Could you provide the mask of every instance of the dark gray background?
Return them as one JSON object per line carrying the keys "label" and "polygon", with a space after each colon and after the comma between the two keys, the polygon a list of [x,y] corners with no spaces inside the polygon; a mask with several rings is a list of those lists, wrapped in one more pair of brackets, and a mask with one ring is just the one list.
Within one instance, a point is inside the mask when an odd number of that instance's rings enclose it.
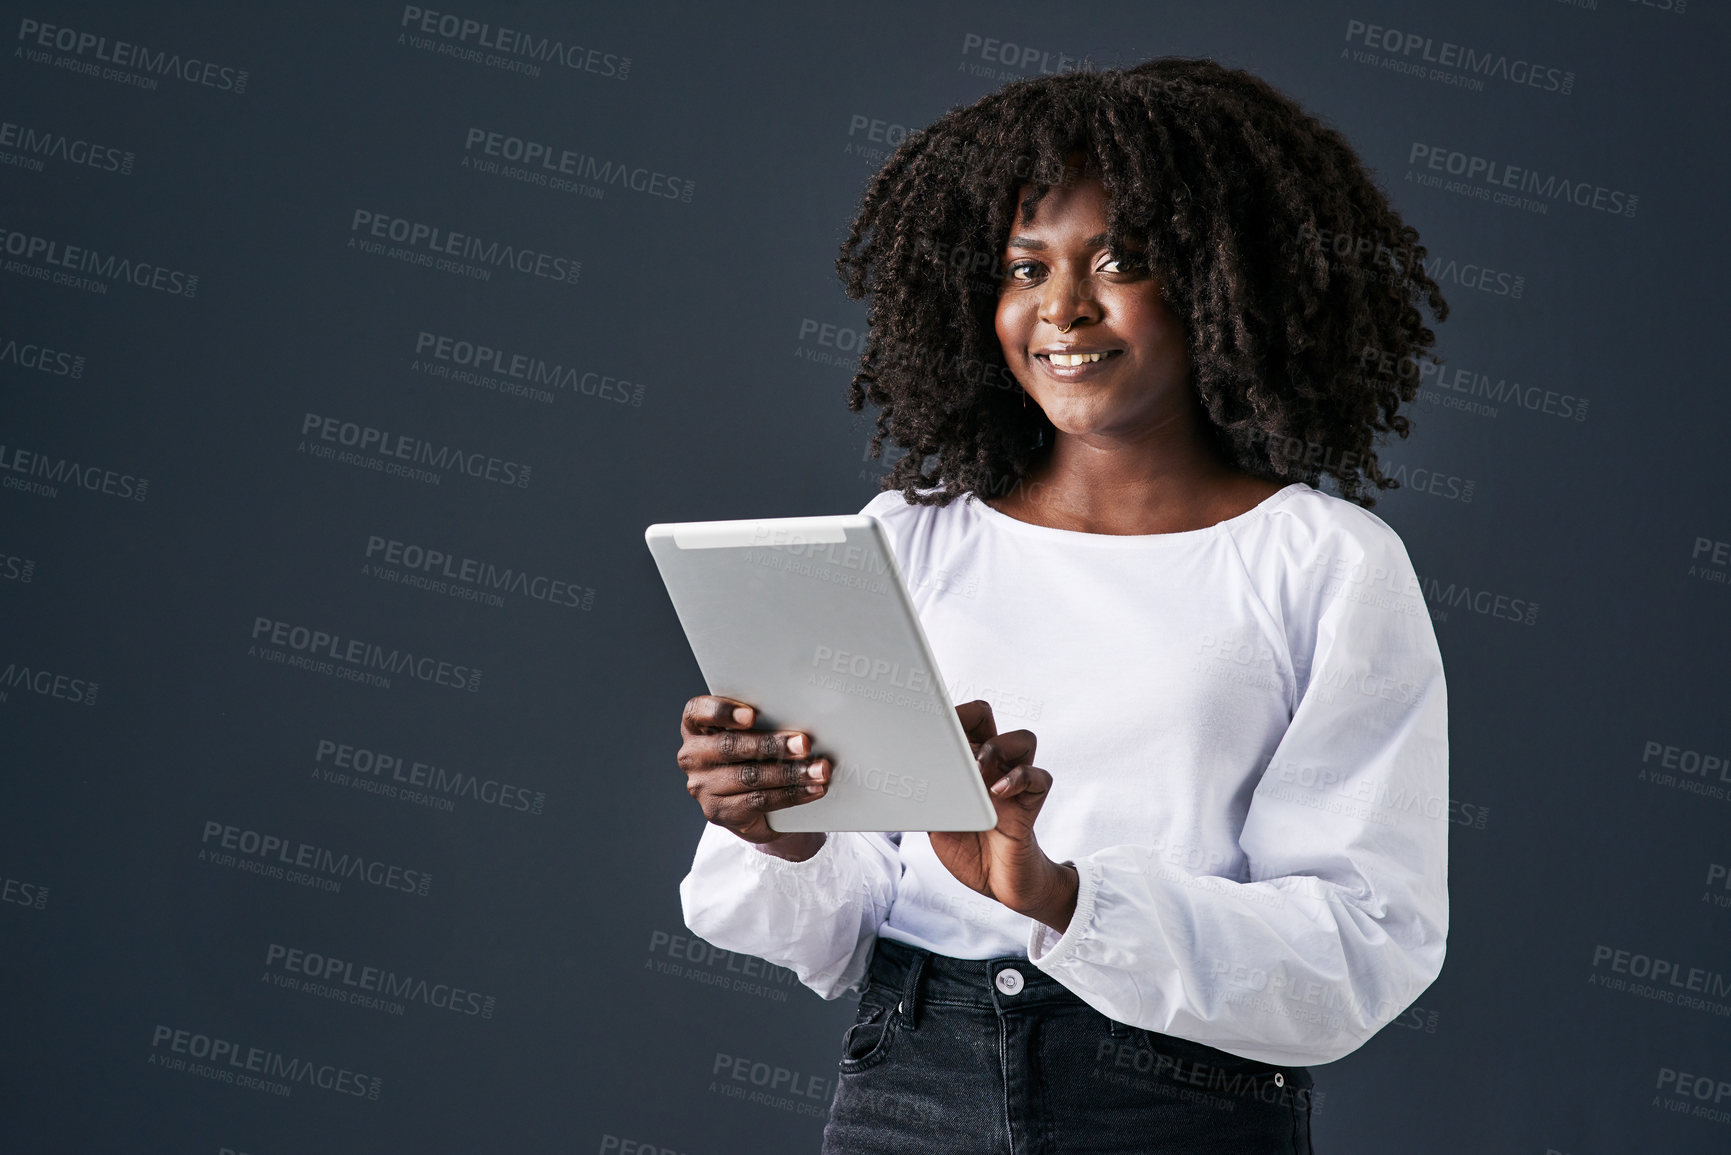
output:
{"label": "dark gray background", "polygon": [[[31,1152],[604,1151],[632,1142],[683,1155],[815,1149],[823,1115],[723,1095],[718,1054],[830,1079],[852,1002],[825,1003],[783,974],[747,977],[740,957],[669,958],[682,926],[676,889],[703,825],[674,766],[679,705],[704,688],[641,537],[649,521],[853,512],[877,490],[863,420],[845,411],[847,373],[806,324],[862,325],[833,279],[833,253],[874,164],[854,117],[916,127],[1002,82],[968,72],[985,37],[1106,64],[1201,53],[1256,72],[1346,133],[1438,260],[1499,270],[1490,292],[1442,276],[1454,315],[1438,329],[1450,365],[1589,400],[1581,422],[1504,404],[1490,417],[1421,399],[1388,462],[1473,484],[1470,503],[1406,487],[1375,508],[1405,539],[1435,616],[1451,697],[1451,937],[1443,975],[1406,1016],[1317,1077],[1316,1146],[1322,1152],[1710,1152],[1731,1144],[1731,773],[1662,773],[1653,745],[1726,757],[1730,589],[1710,554],[1731,538],[1725,483],[1724,264],[1726,23],[1710,5],[1653,3],[1199,3],[697,6],[464,3],[455,13],[631,58],[625,80],[549,66],[533,78],[399,44],[403,9],[389,4],[7,6],[0,121],[133,152],[129,175],[49,159],[0,165],[0,228],[197,273],[193,298],[117,283],[101,294],[0,270],[0,444],[150,479],[142,503],[62,485],[56,496],[0,489],[0,665],[100,683],[93,705],[1,685],[0,902],[0,1149]],[[430,486],[297,453],[304,413],[325,413],[533,465],[527,489],[451,475]],[[575,286],[504,272],[483,283],[348,248],[353,211],[372,209],[582,260]],[[481,668],[474,694],[400,677],[383,690],[249,657],[255,618],[286,620]],[[319,738],[382,749],[545,793],[540,815],[459,800],[445,813],[313,779]],[[465,132],[479,126],[694,181],[689,204],[612,188],[595,200],[462,169]],[[401,1017],[277,987],[265,976],[272,942],[456,984],[497,998],[490,1020],[412,1003]],[[331,894],[198,860],[212,820],[432,872],[424,898],[349,881]],[[363,574],[368,535],[394,537],[593,588],[588,611],[515,595],[493,608]],[[457,336],[641,384],[640,405],[563,392],[546,405],[412,370],[419,331]],[[1639,195],[1632,217],[1557,202],[1535,214],[1405,180],[1418,141]],[[378,1076],[376,1101],[297,1084],[286,1098],[151,1065],[160,1025]],[[244,95],[163,77],[154,92],[32,60],[18,49],[28,19],[246,69]],[[1345,32],[1358,20],[1574,73],[1569,94],[1490,79],[1479,91],[1354,60]],[[1599,947],[1709,971],[1699,1007],[1599,985],[1620,977]],[[45,345],[85,358],[77,378],[25,367],[17,350]],[[1462,593],[1538,605],[1532,623],[1461,604]],[[1665,1085],[1665,1070],[1709,1079],[1705,1101]]]}

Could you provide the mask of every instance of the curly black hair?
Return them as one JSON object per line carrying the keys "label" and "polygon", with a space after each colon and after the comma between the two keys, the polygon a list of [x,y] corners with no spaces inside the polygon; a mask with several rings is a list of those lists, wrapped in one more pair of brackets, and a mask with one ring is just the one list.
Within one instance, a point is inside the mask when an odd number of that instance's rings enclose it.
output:
{"label": "curly black hair", "polygon": [[1001,279],[995,275],[1021,187],[1029,187],[1022,221],[1052,186],[1075,179],[1074,157],[1081,156],[1109,194],[1109,243],[1115,252],[1137,252],[1186,329],[1192,381],[1224,458],[1255,477],[1316,485],[1328,473],[1345,499],[1372,507],[1375,490],[1398,487],[1380,472],[1373,444],[1377,433],[1408,435],[1410,421],[1396,409],[1416,396],[1420,357],[1441,364],[1416,304],[1423,300],[1440,322],[1449,308],[1423,264],[1426,251],[1344,138],[1255,75],[1205,58],[1163,57],[1132,67],[1021,79],[910,134],[870,181],[836,264],[849,298],[869,298],[866,338],[848,392],[849,410],[879,406],[869,454],[880,458],[886,436],[907,450],[879,482],[915,503],[945,505],[968,490],[994,496],[1024,479],[1053,440],[1053,427],[1038,406],[1028,406],[1002,355],[993,322]]}

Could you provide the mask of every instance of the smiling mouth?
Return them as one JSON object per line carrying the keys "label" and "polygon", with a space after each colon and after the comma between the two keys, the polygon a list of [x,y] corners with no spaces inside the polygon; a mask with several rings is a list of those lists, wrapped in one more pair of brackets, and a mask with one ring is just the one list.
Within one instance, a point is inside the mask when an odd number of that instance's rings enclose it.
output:
{"label": "smiling mouth", "polygon": [[1053,366],[1064,367],[1074,367],[1102,361],[1119,354],[1122,350],[1106,350],[1104,351],[1073,353],[1034,353],[1034,357],[1046,361]]}

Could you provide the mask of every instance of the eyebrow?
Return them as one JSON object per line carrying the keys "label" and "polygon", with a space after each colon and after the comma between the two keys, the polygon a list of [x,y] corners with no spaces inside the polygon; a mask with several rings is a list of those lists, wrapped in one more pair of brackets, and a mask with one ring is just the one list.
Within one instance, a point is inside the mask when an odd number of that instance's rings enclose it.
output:
{"label": "eyebrow", "polygon": [[[1006,247],[1023,249],[1033,251],[1043,251],[1048,247],[1046,243],[1035,238],[1016,236],[1011,236]],[[1105,244],[1109,238],[1106,233],[1099,233],[1084,240],[1083,246],[1089,248],[1099,247]]]}

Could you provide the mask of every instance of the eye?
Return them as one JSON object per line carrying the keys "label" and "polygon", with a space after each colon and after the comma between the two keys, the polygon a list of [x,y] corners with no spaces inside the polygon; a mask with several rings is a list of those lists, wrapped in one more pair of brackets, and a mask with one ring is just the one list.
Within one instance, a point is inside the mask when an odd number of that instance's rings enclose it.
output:
{"label": "eye", "polygon": [[1111,256],[1103,264],[1099,271],[1107,273],[1128,274],[1133,275],[1146,271],[1146,264],[1141,258],[1134,256]]}
{"label": "eye", "polygon": [[1024,259],[1011,262],[1006,269],[1006,277],[1012,281],[1019,280],[1028,280],[1038,275],[1040,268],[1039,263],[1032,260]]}

